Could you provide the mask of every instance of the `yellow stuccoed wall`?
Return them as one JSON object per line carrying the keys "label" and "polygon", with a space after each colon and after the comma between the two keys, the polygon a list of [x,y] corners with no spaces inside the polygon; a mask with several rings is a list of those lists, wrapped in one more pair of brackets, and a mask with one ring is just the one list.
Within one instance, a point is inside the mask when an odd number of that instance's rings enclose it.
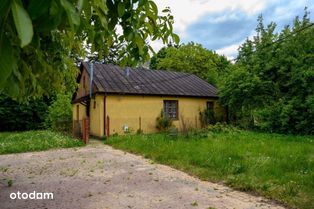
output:
{"label": "yellow stuccoed wall", "polygon": [[[72,107],[72,113],[73,111],[72,118],[74,120],[81,120],[86,117],[86,111],[85,106],[79,103],[75,103],[77,104],[73,104]],[[77,115],[77,106],[79,110],[78,112],[80,113]]]}
{"label": "yellow stuccoed wall", "polygon": [[[91,99],[90,108],[90,133],[91,135],[100,137],[104,136],[104,96],[100,95],[97,95],[95,98]],[[94,107],[94,103],[95,101],[95,105]]]}
{"label": "yellow stuccoed wall", "polygon": [[[156,125],[156,120],[163,108],[163,100],[178,100],[179,118],[172,123],[180,130],[182,129],[183,122],[192,128],[200,128],[201,126],[199,118],[199,112],[205,109],[207,101],[213,101],[216,116],[222,117],[224,112],[223,108],[214,100],[202,98],[173,97],[155,96],[143,96],[121,95],[106,95],[106,116],[110,117],[109,130],[111,135],[116,133],[120,135],[124,134],[123,126],[127,125],[130,131],[134,134],[140,127],[140,119],[141,121],[141,128],[144,133],[152,133],[157,132]],[[101,137],[105,135],[104,126],[104,95],[98,95],[91,99],[90,106],[90,134],[96,136]],[[85,106],[78,104],[73,104],[73,119],[76,120],[76,106],[79,105],[79,117],[81,121],[86,115]],[[96,103],[94,108],[94,102]]]}
{"label": "yellow stuccoed wall", "polygon": [[[106,113],[110,119],[110,134],[118,133],[119,134],[123,134],[123,126],[127,125],[134,134],[140,127],[140,117],[141,119],[141,128],[144,133],[152,133],[157,131],[156,126],[156,119],[160,113],[163,109],[163,100],[178,100],[179,120],[175,120],[173,124],[180,130],[182,127],[183,120],[189,127],[196,128],[200,128],[199,112],[205,109],[207,101],[215,101],[210,99],[198,98],[174,97],[152,96],[140,96],[118,95],[111,95],[106,97]],[[223,114],[223,109],[219,107],[218,103],[216,101],[214,106],[216,114]]]}

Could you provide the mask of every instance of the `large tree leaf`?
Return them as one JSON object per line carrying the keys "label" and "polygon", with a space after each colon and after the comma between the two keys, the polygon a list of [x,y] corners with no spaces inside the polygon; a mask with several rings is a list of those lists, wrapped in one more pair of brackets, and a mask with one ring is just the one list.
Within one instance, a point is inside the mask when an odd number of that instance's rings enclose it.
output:
{"label": "large tree leaf", "polygon": [[14,55],[13,50],[11,43],[8,39],[4,33],[0,34],[0,79],[0,89],[3,89],[4,86],[8,77],[9,77],[14,69],[17,68],[17,61]]}
{"label": "large tree leaf", "polygon": [[174,40],[175,44],[179,44],[180,40],[179,36],[176,34],[172,34],[173,42]]}
{"label": "large tree leaf", "polygon": [[65,0],[62,0],[60,1],[62,6],[65,10],[67,14],[71,27],[73,28],[73,25],[77,25],[76,26],[80,25],[80,18],[79,14],[76,10],[74,6],[69,1]]}
{"label": "large tree leaf", "polygon": [[32,22],[27,12],[20,3],[19,3],[14,0],[11,7],[12,8],[12,12],[15,25],[16,28],[18,33],[19,38],[21,41],[20,46],[23,47],[27,45],[31,42],[33,35],[33,27]]}
{"label": "large tree leaf", "polygon": [[84,5],[86,5],[88,1],[86,0],[78,0],[77,5],[77,7],[79,11],[80,13],[84,7]]}
{"label": "large tree leaf", "polygon": [[158,13],[158,8],[156,4],[152,1],[149,1],[149,3],[152,9],[153,14],[157,17]]}
{"label": "large tree leaf", "polygon": [[125,11],[125,6],[123,2],[119,2],[118,7],[118,13],[119,17],[122,17],[124,15]]}
{"label": "large tree leaf", "polygon": [[108,9],[106,3],[108,1],[104,0],[94,0],[95,7],[101,8],[99,9],[105,14],[109,13],[108,12]]}

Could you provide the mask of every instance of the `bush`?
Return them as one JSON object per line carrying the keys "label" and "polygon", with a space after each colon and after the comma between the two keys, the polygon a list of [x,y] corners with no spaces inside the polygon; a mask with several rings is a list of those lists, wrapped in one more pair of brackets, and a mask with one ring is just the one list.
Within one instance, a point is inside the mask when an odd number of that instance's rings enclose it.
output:
{"label": "bush", "polygon": [[30,130],[43,129],[45,120],[47,113],[50,100],[46,98],[43,98],[31,100],[26,103],[19,103],[4,95],[0,95],[0,131],[21,131]]}
{"label": "bush", "polygon": [[166,131],[171,127],[173,126],[172,121],[169,117],[165,115],[163,111],[162,110],[160,114],[157,118],[156,121],[157,125],[156,123],[156,128],[160,131]]}
{"label": "bush", "polygon": [[185,137],[185,138],[189,138],[190,134],[195,131],[195,129],[191,123],[191,121],[186,119],[182,114],[180,117],[180,129],[181,135]]}
{"label": "bush", "polygon": [[56,131],[67,133],[71,132],[72,126],[72,110],[71,99],[71,95],[67,94],[67,95],[62,94],[58,94],[56,99],[49,108],[48,111],[48,115],[46,119],[46,126]]}
{"label": "bush", "polygon": [[137,128],[136,134],[140,135],[143,134],[143,130],[139,128],[138,130]]}
{"label": "bush", "polygon": [[257,123],[255,124],[258,129],[270,132],[284,133],[295,134],[303,134],[314,135],[314,113],[313,109],[314,105],[309,103],[303,102],[295,98],[290,98],[289,101],[282,100],[266,107],[257,111],[256,112]]}
{"label": "bush", "polygon": [[176,139],[178,136],[179,135],[178,130],[176,127],[172,126],[168,128],[166,132],[169,137],[174,138]]}
{"label": "bush", "polygon": [[226,133],[239,132],[240,130],[233,126],[227,125],[229,124],[217,122],[215,125],[210,125],[207,127],[208,131],[216,133]]}
{"label": "bush", "polygon": [[207,109],[207,108],[205,109],[199,113],[200,115],[200,119],[201,125],[203,128],[210,124],[214,124],[216,123],[215,114],[214,116],[214,111],[211,109]]}

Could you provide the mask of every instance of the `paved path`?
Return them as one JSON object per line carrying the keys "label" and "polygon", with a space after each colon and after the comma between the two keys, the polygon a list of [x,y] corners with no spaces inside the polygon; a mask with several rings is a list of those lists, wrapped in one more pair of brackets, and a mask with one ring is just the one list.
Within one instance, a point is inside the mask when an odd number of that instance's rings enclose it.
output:
{"label": "paved path", "polygon": [[[263,198],[236,191],[221,185],[202,181],[179,171],[163,165],[155,164],[141,157],[123,152],[101,144],[93,144],[82,148],[53,150],[40,152],[5,155],[0,155],[0,209],[7,209],[32,208],[75,209],[84,208],[88,209],[123,208],[134,208],[138,209],[157,208],[163,209],[172,208],[178,209],[183,208],[239,208],[243,209],[264,208],[282,208]],[[9,198],[10,193],[18,191],[30,193],[34,191],[39,192],[53,192],[54,200],[13,200]],[[12,187],[7,187],[7,179],[13,179]]]}

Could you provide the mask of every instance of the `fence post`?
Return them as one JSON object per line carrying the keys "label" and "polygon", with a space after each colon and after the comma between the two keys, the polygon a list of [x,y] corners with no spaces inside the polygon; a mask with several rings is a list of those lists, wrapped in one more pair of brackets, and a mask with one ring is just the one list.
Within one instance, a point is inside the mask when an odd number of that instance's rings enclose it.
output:
{"label": "fence post", "polygon": [[81,126],[82,140],[85,144],[85,119],[82,119]]}
{"label": "fence post", "polygon": [[89,117],[85,118],[85,143],[86,145],[89,141]]}
{"label": "fence post", "polygon": [[82,139],[85,145],[86,144],[89,142],[89,118],[87,117],[88,118],[84,118],[82,121]]}

